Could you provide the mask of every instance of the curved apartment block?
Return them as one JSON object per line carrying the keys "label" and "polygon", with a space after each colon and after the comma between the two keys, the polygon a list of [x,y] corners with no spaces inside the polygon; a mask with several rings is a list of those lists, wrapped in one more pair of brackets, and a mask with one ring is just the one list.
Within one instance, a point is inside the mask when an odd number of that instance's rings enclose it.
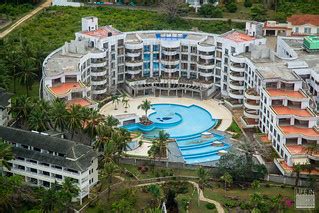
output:
{"label": "curved apartment block", "polygon": [[172,31],[151,31],[121,32],[109,26],[98,27],[98,19],[94,17],[82,18],[82,31],[75,33],[75,39],[56,50],[45,59],[43,66],[42,91],[44,100],[51,100],[57,98],[65,100],[68,105],[77,104],[89,107],[97,107],[97,101],[121,88],[133,96],[153,95],[158,96],[189,96],[207,100],[219,92],[224,98],[225,105],[232,108],[243,108],[242,121],[247,128],[258,127],[272,143],[272,147],[280,157],[275,162],[282,173],[291,174],[293,164],[300,163],[313,163],[319,175],[319,153],[315,152],[309,154],[305,149],[311,145],[319,143],[318,117],[316,113],[319,98],[319,68],[315,65],[319,63],[316,49],[310,52],[303,49],[303,38],[292,38],[278,37],[276,52],[267,48],[265,38],[254,37],[235,30],[219,35],[201,32]]}
{"label": "curved apartment block", "polygon": [[109,26],[98,27],[98,19],[94,17],[87,17],[82,19],[82,31],[75,34],[75,39],[56,50],[47,57],[43,64],[43,99],[50,100],[57,98],[64,99],[69,104],[79,104],[83,106],[94,107],[98,106],[95,102],[116,91],[119,87],[126,90],[133,96],[153,94],[159,95],[189,96],[204,99],[208,98],[217,90],[229,99],[230,104],[242,104],[244,97],[244,60],[232,56],[249,51],[252,45],[260,45],[265,43],[265,39],[252,37],[236,30],[220,35],[198,32],[172,31],[153,31],[121,32]]}

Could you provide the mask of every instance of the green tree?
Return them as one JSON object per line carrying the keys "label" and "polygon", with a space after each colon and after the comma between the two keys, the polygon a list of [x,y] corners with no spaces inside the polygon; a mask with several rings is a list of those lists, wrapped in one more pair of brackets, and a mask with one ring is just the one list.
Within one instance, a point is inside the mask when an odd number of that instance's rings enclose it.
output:
{"label": "green tree", "polygon": [[250,8],[252,5],[252,1],[250,0],[246,0],[244,1],[244,5],[246,8]]}
{"label": "green tree", "polygon": [[81,129],[82,128],[82,124],[81,122],[83,119],[83,113],[81,106],[77,105],[71,105],[67,119],[67,125],[69,132],[70,130],[71,136],[71,138],[72,140],[76,131]]}
{"label": "green tree", "polygon": [[15,49],[17,48],[8,47],[8,45],[3,48],[11,49],[9,50],[11,51],[6,51],[3,58],[7,69],[10,70],[10,75],[12,76],[13,80],[13,92],[16,93],[16,83],[17,73],[19,69],[20,61],[20,53]]}
{"label": "green tree", "polygon": [[119,120],[112,116],[113,115],[108,115],[105,120],[105,124],[110,127],[117,127],[115,126],[119,125]]}
{"label": "green tree", "polygon": [[159,133],[158,138],[152,141],[152,145],[148,152],[149,156],[155,160],[156,157],[158,157],[160,162],[162,157],[166,157],[167,155],[167,142],[169,138],[169,134],[164,131],[165,130],[160,130]]}
{"label": "green tree", "polygon": [[72,200],[72,198],[76,198],[79,194],[80,190],[79,188],[71,178],[65,178],[62,184],[61,190],[59,192],[59,197],[64,208],[64,209],[68,209],[70,207]]}
{"label": "green tree", "polygon": [[294,164],[293,167],[293,173],[294,173],[296,177],[295,178],[295,186],[296,188],[299,184],[300,176],[300,174],[303,169],[303,165],[299,164]]}
{"label": "green tree", "polygon": [[120,100],[119,96],[117,95],[112,95],[111,100],[112,98],[112,102],[114,105],[114,110],[115,110],[119,109],[117,108],[119,104]]}
{"label": "green tree", "polygon": [[125,112],[126,113],[128,108],[130,107],[129,102],[129,100],[127,99],[123,99],[122,102],[125,109],[124,113]]}
{"label": "green tree", "polygon": [[237,10],[237,6],[235,2],[231,2],[225,5],[225,6],[228,12],[233,13],[235,13]]}
{"label": "green tree", "polygon": [[257,4],[253,6],[252,6],[250,11],[250,15],[252,19],[252,20],[259,21],[263,21],[267,20],[267,18],[266,14],[267,10],[265,8],[262,4]]}
{"label": "green tree", "polygon": [[99,125],[103,122],[103,117],[97,110],[91,109],[85,109],[87,110],[87,114],[85,122],[85,130],[91,138],[92,139],[94,139],[96,137],[97,133],[97,129]]}
{"label": "green tree", "polygon": [[209,179],[209,172],[202,167],[200,167],[197,171],[197,175],[199,179],[199,187],[203,190],[205,185],[208,183]]}
{"label": "green tree", "polygon": [[233,182],[233,177],[227,172],[225,172],[223,176],[220,177],[221,180],[224,181],[225,191],[227,191],[227,186],[230,186]]}
{"label": "green tree", "polygon": [[63,131],[67,128],[67,121],[69,113],[66,108],[66,106],[65,102],[59,99],[56,99],[52,102],[49,113],[51,124],[53,126],[54,130],[58,130]]}
{"label": "green tree", "polygon": [[26,91],[26,95],[29,96],[29,92],[32,88],[32,86],[34,83],[35,79],[37,76],[36,72],[35,74],[36,69],[33,61],[25,58],[25,59],[22,60],[20,66],[20,72],[16,73],[16,75],[20,80],[21,84],[25,85]]}
{"label": "green tree", "polygon": [[202,5],[198,11],[199,14],[204,17],[211,18],[221,18],[223,17],[223,13],[221,9],[218,7],[216,7],[212,4],[204,4],[206,5]]}
{"label": "green tree", "polygon": [[7,162],[14,158],[12,150],[12,146],[11,145],[6,143],[2,140],[0,138],[0,167],[4,167],[10,170],[11,168],[10,164]]}
{"label": "green tree", "polygon": [[157,184],[152,184],[147,187],[147,191],[154,197],[155,201],[155,206],[152,207],[159,207],[161,203],[161,198],[162,200],[163,193],[160,186]]}
{"label": "green tree", "polygon": [[151,108],[151,102],[146,99],[146,100],[143,101],[138,107],[138,109],[142,109],[145,113],[146,118],[147,117],[147,113]]}
{"label": "green tree", "polygon": [[31,98],[24,95],[20,96],[18,96],[13,99],[11,105],[10,109],[9,107],[9,112],[12,116],[14,118],[18,120],[23,124],[27,121],[28,117],[31,112],[33,108],[33,102]]}
{"label": "green tree", "polygon": [[256,190],[260,188],[260,181],[259,180],[255,180],[251,183],[251,187],[255,190]]}
{"label": "green tree", "polygon": [[107,184],[107,199],[109,202],[111,192],[111,188],[113,181],[113,177],[115,174],[115,173],[119,171],[119,168],[115,163],[111,162],[107,162],[106,164],[105,162],[102,172],[102,178],[106,180]]}

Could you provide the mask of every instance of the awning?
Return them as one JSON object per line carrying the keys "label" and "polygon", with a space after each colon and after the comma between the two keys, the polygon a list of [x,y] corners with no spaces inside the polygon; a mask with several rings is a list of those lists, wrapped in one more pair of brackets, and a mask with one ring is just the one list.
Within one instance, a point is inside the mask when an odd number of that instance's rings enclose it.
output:
{"label": "awning", "polygon": [[299,165],[297,164],[302,165],[310,164],[309,159],[307,158],[292,158],[293,165]]}

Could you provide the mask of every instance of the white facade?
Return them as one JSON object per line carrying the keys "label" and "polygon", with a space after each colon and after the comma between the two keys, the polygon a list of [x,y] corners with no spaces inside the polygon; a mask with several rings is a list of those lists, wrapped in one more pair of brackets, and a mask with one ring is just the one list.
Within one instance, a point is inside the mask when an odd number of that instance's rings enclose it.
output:
{"label": "white facade", "polygon": [[52,6],[65,6],[78,7],[83,6],[83,3],[78,2],[80,1],[74,0],[52,0]]}

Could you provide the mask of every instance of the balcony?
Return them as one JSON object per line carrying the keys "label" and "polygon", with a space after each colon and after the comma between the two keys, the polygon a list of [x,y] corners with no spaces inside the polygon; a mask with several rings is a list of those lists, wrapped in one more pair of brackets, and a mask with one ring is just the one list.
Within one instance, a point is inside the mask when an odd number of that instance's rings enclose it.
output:
{"label": "balcony", "polygon": [[197,48],[199,52],[200,51],[205,52],[211,52],[216,50],[214,49],[216,49],[214,45],[202,44],[198,44]]}
{"label": "balcony", "polygon": [[208,60],[214,59],[214,55],[207,55],[199,54],[199,56],[201,59]]}
{"label": "balcony", "polygon": [[138,49],[142,50],[143,48],[143,43],[141,42],[129,42],[125,43],[125,48],[130,50],[134,50]]}
{"label": "balcony", "polygon": [[245,108],[253,110],[259,110],[260,108],[260,106],[258,102],[251,100],[247,100],[247,98],[244,102],[244,104]]}
{"label": "balcony", "polygon": [[179,71],[177,68],[166,68],[162,67],[161,70],[167,73],[173,73]]}
{"label": "balcony", "polygon": [[260,100],[260,96],[259,95],[256,91],[257,90],[251,89],[247,89],[244,94],[245,98],[252,100],[258,101]]}
{"label": "balcony", "polygon": [[236,73],[232,72],[234,73],[229,74],[230,79],[236,81],[244,81],[244,75],[240,73]]}
{"label": "balcony", "polygon": [[231,55],[230,56],[230,61],[236,63],[245,63],[245,58],[243,57],[237,56],[239,57]]}
{"label": "balcony", "polygon": [[107,84],[107,79],[105,78],[101,78],[101,80],[95,80],[91,79],[91,84],[94,85],[99,86],[97,85],[102,85]]}
{"label": "balcony", "polygon": [[131,67],[143,66],[143,60],[135,60],[133,61],[126,61],[125,64],[126,66]]}
{"label": "balcony", "polygon": [[170,56],[178,55],[180,53],[177,51],[170,51],[162,50],[161,53],[165,55]]}
{"label": "balcony", "polygon": [[136,75],[142,72],[142,69],[138,69],[136,70],[128,70],[125,72],[132,75]]}
{"label": "balcony", "polygon": [[143,52],[139,51],[137,52],[126,52],[126,56],[128,57],[137,58],[135,57],[140,57],[142,53]]}
{"label": "balcony", "polygon": [[231,89],[236,90],[244,90],[244,84],[242,82],[236,81],[230,81],[229,86]]}
{"label": "balcony", "polygon": [[229,96],[234,99],[243,99],[244,97],[244,96],[241,91],[234,90],[230,90],[229,92]]}
{"label": "balcony", "polygon": [[92,89],[92,94],[96,95],[103,94],[107,92],[107,88],[103,88],[105,89],[97,89],[99,90],[95,89],[97,90]]}
{"label": "balcony", "polygon": [[162,64],[167,65],[178,65],[180,62],[178,58],[174,59],[162,58],[161,61]]}
{"label": "balcony", "polygon": [[213,75],[213,73],[211,72],[205,72],[199,71],[199,75],[203,77],[212,77]]}
{"label": "balcony", "polygon": [[200,69],[214,69],[215,67],[215,65],[211,63],[197,63],[197,67]]}
{"label": "balcony", "polygon": [[240,64],[232,63],[230,66],[230,71],[239,72],[244,72],[245,70],[244,66],[238,65]]}
{"label": "balcony", "polygon": [[91,74],[90,75],[94,77],[105,76],[107,75],[107,70],[105,69],[95,69],[97,70],[92,69],[91,72]]}
{"label": "balcony", "polygon": [[244,114],[245,117],[253,119],[258,119],[259,117],[259,113],[254,110],[245,109],[243,114]]}

